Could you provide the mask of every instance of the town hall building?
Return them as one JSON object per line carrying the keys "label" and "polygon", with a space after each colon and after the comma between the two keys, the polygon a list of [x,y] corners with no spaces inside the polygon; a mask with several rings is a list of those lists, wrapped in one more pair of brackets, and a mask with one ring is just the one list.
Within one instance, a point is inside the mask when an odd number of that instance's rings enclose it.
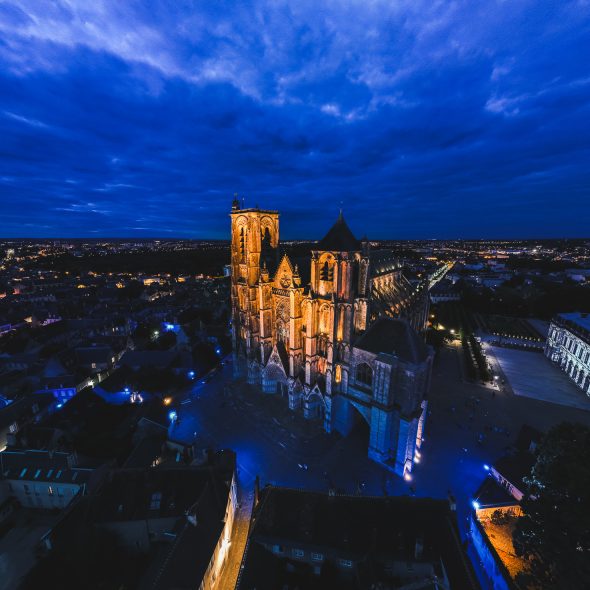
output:
{"label": "town hall building", "polygon": [[310,260],[292,260],[286,255],[279,256],[279,212],[254,208],[242,209],[235,199],[231,213],[231,269],[232,327],[235,374],[268,393],[286,396],[290,410],[301,411],[306,418],[323,420],[324,430],[348,435],[359,415],[369,424],[369,457],[401,475],[409,476],[422,441],[433,353],[420,336],[428,319],[428,287],[424,281],[413,285],[405,278],[400,264],[389,250],[372,250],[368,239],[357,240],[341,215],[323,239],[313,246]]}

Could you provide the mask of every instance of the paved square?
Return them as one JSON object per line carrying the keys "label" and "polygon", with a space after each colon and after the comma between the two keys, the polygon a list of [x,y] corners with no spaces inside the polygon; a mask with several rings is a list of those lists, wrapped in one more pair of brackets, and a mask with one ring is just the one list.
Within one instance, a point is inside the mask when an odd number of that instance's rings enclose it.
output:
{"label": "paved square", "polygon": [[490,346],[486,348],[486,353],[491,352],[498,362],[509,384],[515,395],[527,397],[556,404],[564,405],[590,411],[590,399],[555,365],[541,353],[530,352],[513,349]]}

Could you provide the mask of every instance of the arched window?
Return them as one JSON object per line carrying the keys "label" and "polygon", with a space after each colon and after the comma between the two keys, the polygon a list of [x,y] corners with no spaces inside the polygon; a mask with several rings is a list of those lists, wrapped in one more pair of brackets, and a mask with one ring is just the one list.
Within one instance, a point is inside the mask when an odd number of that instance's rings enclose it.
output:
{"label": "arched window", "polygon": [[317,350],[318,354],[322,356],[326,356],[327,354],[327,338],[324,336],[320,336],[318,339]]}
{"label": "arched window", "polygon": [[245,256],[245,231],[243,226],[240,230],[240,242],[239,246],[240,252],[240,256],[243,263]]}
{"label": "arched window", "polygon": [[320,280],[325,281],[333,281],[334,273],[334,265],[329,263],[330,262],[326,260],[322,266],[320,272]]}
{"label": "arched window", "polygon": [[371,387],[372,385],[373,373],[372,369],[367,363],[362,363],[357,366],[356,371],[356,382],[367,387]]}

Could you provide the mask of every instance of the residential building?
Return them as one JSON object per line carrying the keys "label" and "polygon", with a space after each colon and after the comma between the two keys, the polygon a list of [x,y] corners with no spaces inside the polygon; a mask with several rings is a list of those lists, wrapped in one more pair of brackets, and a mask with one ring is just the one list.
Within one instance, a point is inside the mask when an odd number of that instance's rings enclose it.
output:
{"label": "residential building", "polygon": [[448,501],[424,498],[343,496],[268,486],[261,491],[259,501],[253,512],[249,535],[236,590],[274,590],[278,588],[338,588],[342,590],[368,588],[433,588],[442,590],[479,588],[473,572],[460,541],[456,517]]}
{"label": "residential building", "polygon": [[62,509],[67,507],[77,496],[86,494],[92,482],[92,477],[96,470],[78,467],[75,455],[71,453],[30,450],[17,451],[4,451],[0,453],[0,485],[6,495],[15,499],[23,507],[47,509]]}

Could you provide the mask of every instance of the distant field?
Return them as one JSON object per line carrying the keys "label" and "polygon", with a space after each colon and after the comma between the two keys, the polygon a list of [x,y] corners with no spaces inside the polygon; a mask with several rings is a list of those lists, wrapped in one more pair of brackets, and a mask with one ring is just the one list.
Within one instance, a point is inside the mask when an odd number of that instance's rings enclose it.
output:
{"label": "distant field", "polygon": [[536,341],[543,341],[542,337],[536,329],[524,319],[505,316],[480,314],[467,309],[459,302],[443,302],[433,308],[437,323],[442,325],[447,329],[451,329],[464,334],[470,334],[480,330],[497,336],[518,338]]}

